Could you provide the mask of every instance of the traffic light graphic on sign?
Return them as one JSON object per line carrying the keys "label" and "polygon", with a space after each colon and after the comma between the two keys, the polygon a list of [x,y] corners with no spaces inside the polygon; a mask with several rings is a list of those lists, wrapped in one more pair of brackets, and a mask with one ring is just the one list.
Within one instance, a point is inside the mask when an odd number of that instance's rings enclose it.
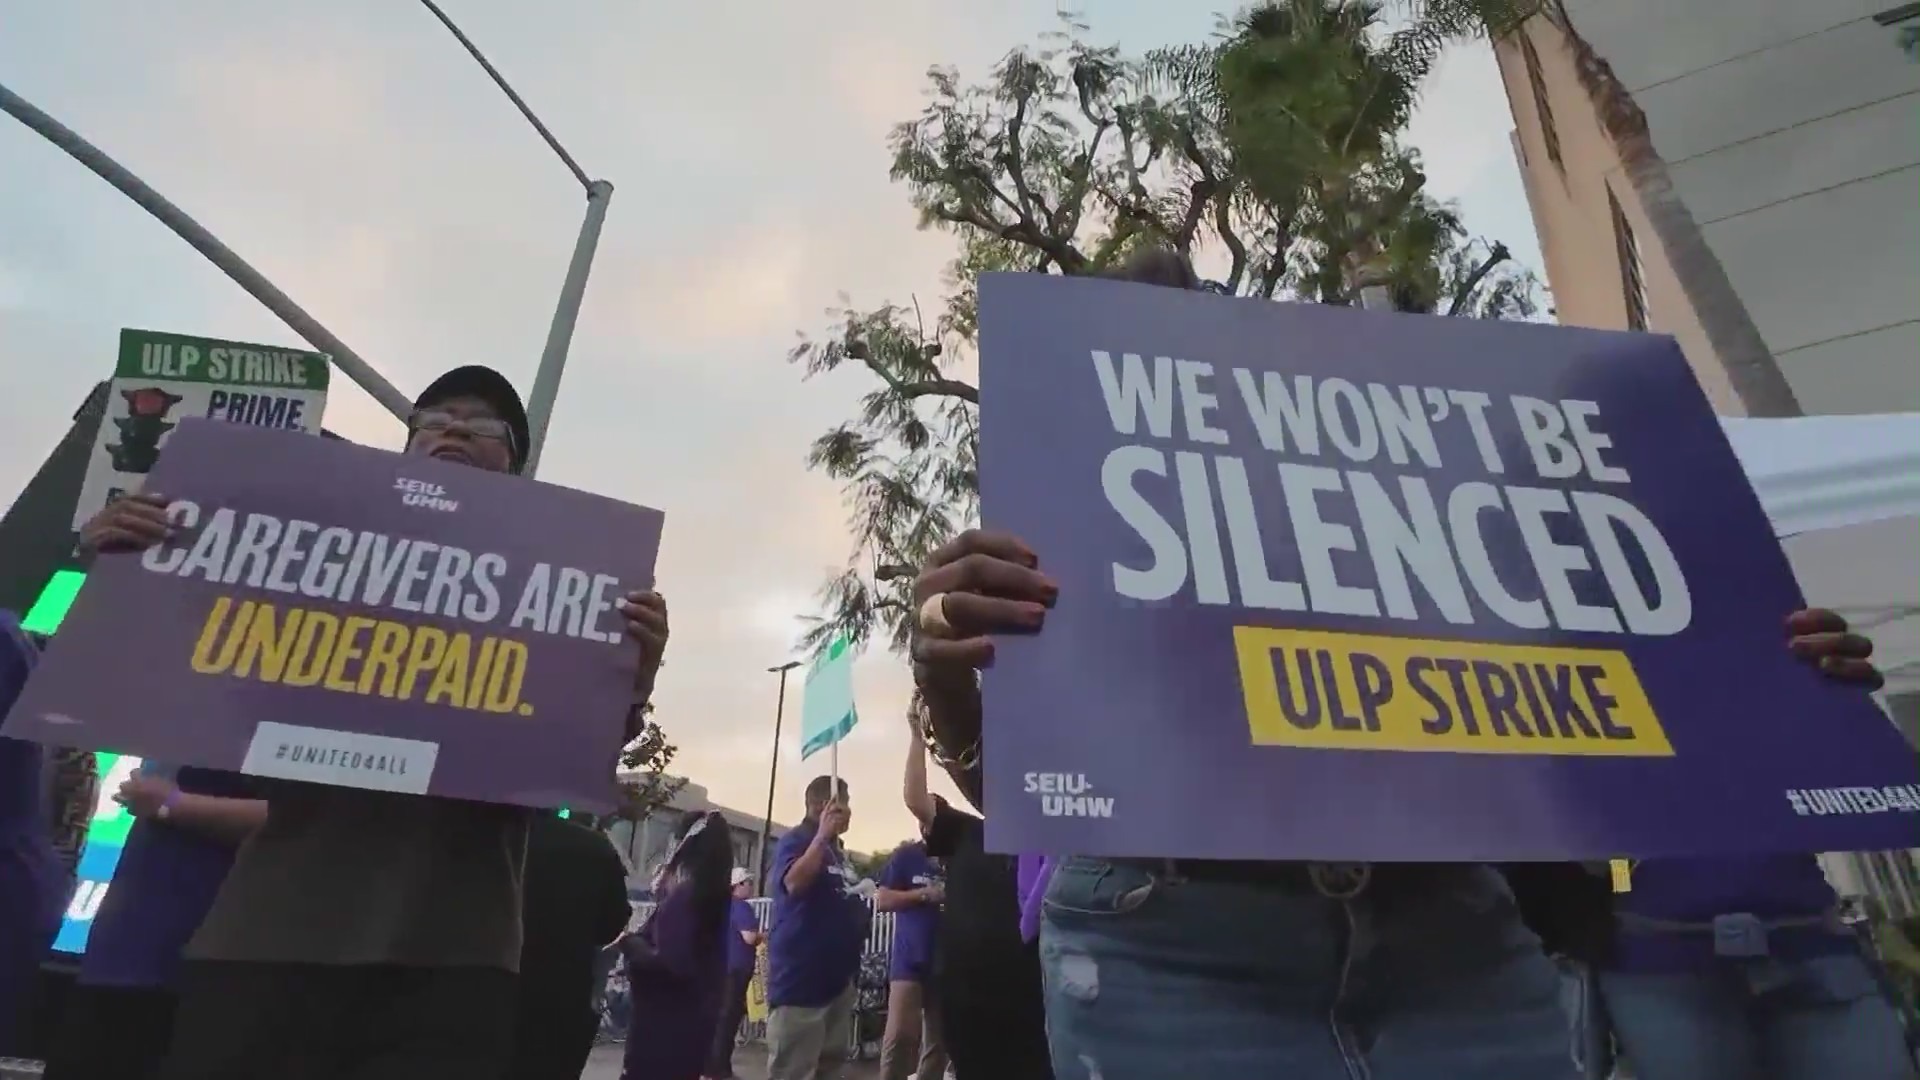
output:
{"label": "traffic light graphic on sign", "polygon": [[172,408],[184,399],[159,387],[145,388],[120,391],[128,406],[128,416],[113,421],[120,434],[120,442],[108,444],[106,448],[118,472],[143,474],[149,472],[157,460],[160,439],[178,425],[166,419]]}

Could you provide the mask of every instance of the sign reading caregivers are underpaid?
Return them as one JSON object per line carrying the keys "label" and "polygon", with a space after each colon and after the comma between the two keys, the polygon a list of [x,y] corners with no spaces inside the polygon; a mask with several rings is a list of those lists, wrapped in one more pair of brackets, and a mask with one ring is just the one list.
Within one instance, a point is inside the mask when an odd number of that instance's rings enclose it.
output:
{"label": "sign reading caregivers are underpaid", "polygon": [[997,851],[1217,858],[1363,860],[1563,859],[1905,847],[1920,833],[1920,764],[1865,693],[1833,684],[1788,654],[1784,619],[1804,602],[1758,504],[1675,343],[1665,337],[1248,301],[1125,283],[995,274],[982,280],[981,519],[1026,540],[1062,591],[1040,635],[1002,640],[984,683],[988,840]]}
{"label": "sign reading caregivers are underpaid", "polygon": [[119,355],[101,424],[72,522],[76,530],[115,497],[140,489],[181,419],[197,417],[318,434],[321,429],[330,369],[326,356],[320,353],[125,328],[120,334]]}
{"label": "sign reading caregivers are underpaid", "polygon": [[444,461],[246,426],[193,420],[183,423],[151,478],[169,497],[177,537],[140,555],[103,555],[4,726],[5,735],[60,745],[81,745],[254,775],[361,788],[603,812],[613,806],[614,775],[639,655],[616,605],[629,590],[651,588],[663,514],[582,492]]}

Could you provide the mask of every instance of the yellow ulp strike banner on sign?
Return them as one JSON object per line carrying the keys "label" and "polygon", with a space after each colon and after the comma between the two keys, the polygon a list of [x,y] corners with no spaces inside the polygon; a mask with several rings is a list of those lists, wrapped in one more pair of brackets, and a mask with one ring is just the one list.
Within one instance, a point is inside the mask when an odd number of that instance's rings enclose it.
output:
{"label": "yellow ulp strike banner on sign", "polygon": [[769,1014],[769,1005],[767,995],[768,957],[766,945],[757,946],[754,972],[748,986],[746,1015],[749,1022],[765,1022]]}
{"label": "yellow ulp strike banner on sign", "polygon": [[1675,753],[1625,652],[1610,650],[1526,646],[1237,626],[1234,639],[1252,741],[1256,745],[1355,750],[1432,751],[1496,754],[1669,757]]}

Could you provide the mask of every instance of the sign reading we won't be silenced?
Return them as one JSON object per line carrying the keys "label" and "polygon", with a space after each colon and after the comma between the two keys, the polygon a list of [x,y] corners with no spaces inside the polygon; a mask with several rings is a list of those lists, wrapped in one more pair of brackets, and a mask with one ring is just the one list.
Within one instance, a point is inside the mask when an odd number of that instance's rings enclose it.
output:
{"label": "sign reading we won't be silenced", "polygon": [[[1090,351],[1115,434],[1147,441],[1114,448],[1102,462],[1101,487],[1109,506],[1151,551],[1145,567],[1113,564],[1113,591],[1123,599],[1158,603],[1190,587],[1197,604],[1417,622],[1426,617],[1464,628],[1486,619],[1517,629],[1670,635],[1686,628],[1693,612],[1685,577],[1661,533],[1630,501],[1607,491],[1538,486],[1537,479],[1629,485],[1628,473],[1605,460],[1613,441],[1596,428],[1597,404],[1516,396],[1498,404],[1487,392],[1414,386],[1357,385],[1348,379],[1232,368],[1229,400],[1244,408],[1261,450],[1276,458],[1278,506],[1260,513],[1246,459],[1230,452],[1162,451],[1153,444],[1179,436],[1189,444],[1227,448],[1231,439],[1215,422],[1223,406],[1208,364]],[[1234,633],[1255,744],[1536,753],[1672,753],[1625,656],[1619,651],[1520,647],[1244,626]],[[1453,482],[1438,492],[1430,475],[1443,470],[1436,427],[1451,420],[1464,425],[1485,478]],[[1570,526],[1593,551],[1608,603],[1585,602],[1575,593],[1572,571],[1589,569],[1583,549],[1556,537]],[[1146,493],[1157,479],[1176,493],[1178,513],[1169,521]],[[1510,471],[1495,426],[1517,432],[1525,458]],[[1266,534],[1278,533],[1292,554],[1270,557]],[[1651,581],[1638,582],[1628,551],[1640,554]],[[1336,560],[1365,564],[1343,581]],[[1376,463],[1407,471],[1392,476],[1369,471]],[[1488,416],[1497,405],[1511,407],[1511,416]]]}
{"label": "sign reading we won't be silenced", "polygon": [[1915,767],[1866,695],[1829,685],[1786,653],[1783,619],[1803,602],[1754,497],[1676,347],[1665,338],[1235,300],[1118,283],[1005,275],[982,284],[982,521],[1022,536],[1063,589],[1039,637],[1004,642],[986,679],[989,841],[1000,850],[1234,858],[1417,859],[1565,858],[1878,846],[1916,828],[1912,812],[1820,817],[1797,811],[1789,793],[1803,788],[1912,783]]}

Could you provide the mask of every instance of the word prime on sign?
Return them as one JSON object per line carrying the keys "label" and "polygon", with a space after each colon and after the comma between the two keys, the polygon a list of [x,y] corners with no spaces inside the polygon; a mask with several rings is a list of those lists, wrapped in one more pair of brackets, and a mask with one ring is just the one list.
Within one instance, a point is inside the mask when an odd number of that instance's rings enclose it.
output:
{"label": "word prime on sign", "polygon": [[206,416],[228,422],[283,429],[301,429],[304,425],[305,398],[267,393],[215,390],[210,394]]}
{"label": "word prime on sign", "polygon": [[[1098,480],[1111,510],[1143,541],[1148,559],[1111,566],[1114,592],[1141,603],[1167,600],[1190,585],[1199,604],[1411,620],[1435,616],[1466,628],[1489,616],[1514,628],[1662,636],[1682,632],[1692,621],[1691,595],[1676,556],[1651,520],[1629,500],[1631,477],[1608,458],[1612,445],[1593,402],[1513,396],[1501,402],[1481,391],[1373,384],[1235,368],[1218,372],[1210,363],[1092,350],[1092,364],[1114,432],[1139,441],[1112,449]],[[1464,425],[1485,480],[1436,481],[1442,458],[1436,428],[1452,416]],[[1240,412],[1252,445],[1233,447],[1222,418]],[[1605,583],[1606,604],[1581,596],[1574,582],[1591,577]],[[1508,474],[1514,451],[1523,451],[1531,476]]]}

